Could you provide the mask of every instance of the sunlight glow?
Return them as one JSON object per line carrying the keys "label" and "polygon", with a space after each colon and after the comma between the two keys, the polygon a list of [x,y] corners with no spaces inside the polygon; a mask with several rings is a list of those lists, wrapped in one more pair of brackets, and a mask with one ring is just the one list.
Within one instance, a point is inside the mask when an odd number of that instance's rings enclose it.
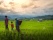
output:
{"label": "sunlight glow", "polygon": [[[2,1],[2,5],[1,3],[0,8],[1,8],[14,11],[17,12],[17,11],[20,12],[24,12],[25,10],[25,8],[26,8],[32,4],[29,4],[33,1],[27,0],[0,0]],[[27,11],[27,8],[26,10]]]}
{"label": "sunlight glow", "polygon": [[[35,13],[35,12],[38,12],[38,11],[41,12],[41,9],[43,11],[42,8],[45,8],[48,5],[48,3],[50,3],[50,1],[47,2],[47,1],[44,0],[0,0],[0,9],[7,10],[7,11],[9,10],[14,12],[26,13],[27,12],[27,13],[32,13],[33,12]],[[52,2],[52,1],[51,2]]]}

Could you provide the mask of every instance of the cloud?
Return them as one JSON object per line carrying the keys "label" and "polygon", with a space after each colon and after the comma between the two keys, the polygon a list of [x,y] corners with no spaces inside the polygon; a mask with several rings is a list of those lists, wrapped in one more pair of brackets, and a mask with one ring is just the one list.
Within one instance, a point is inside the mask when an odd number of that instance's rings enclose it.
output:
{"label": "cloud", "polygon": [[[49,15],[47,14],[51,15],[49,14],[53,15],[53,0],[27,0],[24,4],[22,1],[22,4],[11,1],[6,2],[8,1],[7,0],[1,1],[3,0],[0,0],[0,14],[3,14],[1,13],[6,14],[11,14],[9,13],[15,14],[19,14],[28,15],[26,14],[32,15],[36,15],[34,16],[39,15]],[[15,1],[16,1],[17,0],[15,0]],[[4,3],[4,1],[5,1],[5,2]]]}
{"label": "cloud", "polygon": [[34,5],[35,4],[31,3],[27,5],[22,5],[22,8],[26,8],[30,7]]}

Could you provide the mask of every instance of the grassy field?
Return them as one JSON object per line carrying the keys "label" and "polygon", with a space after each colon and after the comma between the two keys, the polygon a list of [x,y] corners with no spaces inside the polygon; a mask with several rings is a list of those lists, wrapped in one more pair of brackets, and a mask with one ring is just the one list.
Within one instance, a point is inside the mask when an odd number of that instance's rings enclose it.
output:
{"label": "grassy field", "polygon": [[[53,40],[53,20],[45,20],[41,22],[38,22],[37,20],[29,20],[29,21],[23,20],[22,24],[20,25],[20,30],[22,31],[19,33],[16,31],[15,27],[14,27],[14,30],[13,31],[11,30],[11,26],[10,25],[11,23],[10,23],[11,21],[9,21],[9,26],[8,26],[9,27],[9,31],[7,31],[5,30],[5,24],[4,24],[4,21],[0,21],[0,40]],[[15,21],[13,21],[14,23],[15,24]],[[15,26],[15,25],[14,26]]]}

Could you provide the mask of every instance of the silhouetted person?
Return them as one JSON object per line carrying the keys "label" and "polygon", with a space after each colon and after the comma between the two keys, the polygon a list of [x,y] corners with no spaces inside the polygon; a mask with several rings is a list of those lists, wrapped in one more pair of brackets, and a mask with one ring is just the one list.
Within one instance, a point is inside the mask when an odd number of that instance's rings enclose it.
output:
{"label": "silhouetted person", "polygon": [[11,28],[13,31],[14,26],[13,22],[11,22]]}
{"label": "silhouetted person", "polygon": [[6,15],[5,18],[5,28],[8,29],[8,19]]}
{"label": "silhouetted person", "polygon": [[17,20],[17,17],[16,20],[16,29],[19,33],[20,31],[20,26],[22,22],[21,20]]}

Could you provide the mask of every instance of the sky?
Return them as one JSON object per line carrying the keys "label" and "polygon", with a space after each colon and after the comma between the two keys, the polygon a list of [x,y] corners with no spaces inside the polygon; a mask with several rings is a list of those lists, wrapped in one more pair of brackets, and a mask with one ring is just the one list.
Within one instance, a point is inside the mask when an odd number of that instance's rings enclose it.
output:
{"label": "sky", "polygon": [[0,0],[0,15],[31,15],[35,16],[44,15],[53,15],[53,0]]}

